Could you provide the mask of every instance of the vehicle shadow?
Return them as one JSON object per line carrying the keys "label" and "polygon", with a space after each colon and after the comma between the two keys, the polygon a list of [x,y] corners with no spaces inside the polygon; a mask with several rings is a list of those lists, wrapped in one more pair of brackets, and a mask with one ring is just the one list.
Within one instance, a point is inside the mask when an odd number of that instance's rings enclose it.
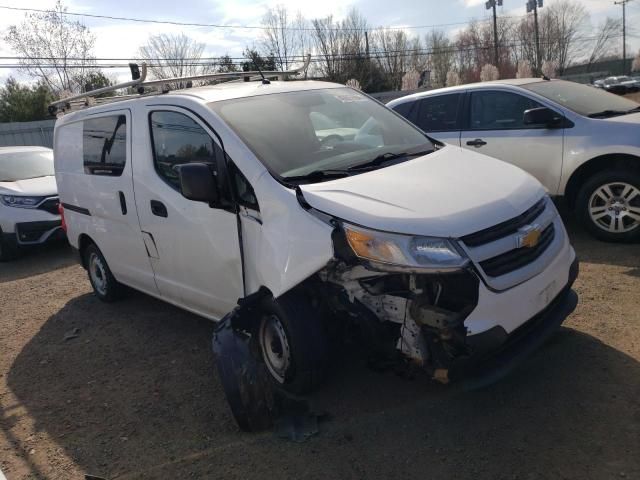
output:
{"label": "vehicle shadow", "polygon": [[52,242],[26,250],[23,255],[17,259],[7,262],[0,263],[0,284],[50,272],[59,269],[64,268],[77,263],[77,259],[70,246],[66,240],[60,241]]}
{"label": "vehicle shadow", "polygon": [[[465,392],[454,386],[439,386],[423,378],[407,379],[389,372],[377,373],[366,368],[363,361],[348,355],[338,359],[326,385],[311,403],[331,415],[319,436],[300,447],[272,437],[238,432],[214,368],[210,344],[213,324],[136,292],[124,301],[106,306],[89,294],[74,298],[48,320],[17,356],[8,373],[7,385],[39,431],[47,434],[84,472],[111,478],[201,478],[206,476],[230,478],[422,478],[427,471],[430,478],[482,478],[489,465],[500,466],[506,478],[557,478],[566,473],[573,478],[611,478],[640,472],[637,433],[640,366],[636,360],[588,335],[565,328],[510,377],[484,390]],[[10,428],[21,420],[4,405],[0,424],[16,449],[28,444]],[[32,464],[35,475],[52,476]]]}

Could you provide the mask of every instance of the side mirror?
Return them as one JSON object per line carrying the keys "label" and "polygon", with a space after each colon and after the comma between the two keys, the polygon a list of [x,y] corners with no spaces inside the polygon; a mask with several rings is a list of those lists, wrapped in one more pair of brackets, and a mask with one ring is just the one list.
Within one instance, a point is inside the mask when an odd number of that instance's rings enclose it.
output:
{"label": "side mirror", "polygon": [[561,126],[563,117],[554,111],[546,107],[542,107],[538,108],[530,109],[524,112],[523,121],[525,125],[543,125],[549,128],[556,128]]}
{"label": "side mirror", "polygon": [[218,203],[220,196],[216,177],[210,165],[203,163],[190,163],[181,165],[178,171],[182,196],[190,200],[208,203],[213,205]]}

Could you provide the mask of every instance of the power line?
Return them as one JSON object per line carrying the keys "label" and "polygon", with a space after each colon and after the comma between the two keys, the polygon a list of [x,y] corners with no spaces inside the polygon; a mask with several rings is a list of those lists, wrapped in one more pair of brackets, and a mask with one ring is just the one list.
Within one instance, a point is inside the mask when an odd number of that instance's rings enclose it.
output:
{"label": "power line", "polygon": [[[183,22],[167,20],[158,20],[130,17],[126,17],[65,11],[60,13],[64,15],[133,22],[170,25],[218,28],[264,30],[266,27],[259,25],[236,25],[207,23],[191,22]],[[466,25],[473,21],[480,22],[485,22],[491,19],[469,19],[465,21],[438,24],[395,27],[390,26],[353,28],[322,28],[322,30],[339,31],[392,30],[419,29],[428,29],[452,26]],[[46,13],[50,13],[51,10],[0,5],[0,9],[29,12]],[[279,27],[278,30],[299,31],[316,31],[315,27]],[[525,16],[506,16],[502,18],[521,18]]]}

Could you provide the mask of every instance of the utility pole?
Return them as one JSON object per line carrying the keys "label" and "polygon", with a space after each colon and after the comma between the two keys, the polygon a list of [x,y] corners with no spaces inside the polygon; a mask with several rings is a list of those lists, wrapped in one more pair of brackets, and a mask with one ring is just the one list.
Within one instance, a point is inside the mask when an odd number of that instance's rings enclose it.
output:
{"label": "utility pole", "polygon": [[497,17],[496,6],[503,6],[503,0],[486,0],[485,6],[487,10],[492,9],[493,11],[494,48],[494,63],[497,68],[499,68],[499,57],[498,42],[497,21]]}
{"label": "utility pole", "polygon": [[621,5],[623,10],[623,52],[622,61],[623,65],[622,72],[625,76],[627,72],[626,65],[626,4],[632,0],[622,0],[620,1],[615,1],[614,4],[617,5]]}
{"label": "utility pole", "polygon": [[541,71],[540,52],[539,30],[538,15],[538,8],[543,8],[543,0],[528,0],[526,5],[527,9],[527,13],[534,12],[535,35],[536,49],[536,74],[540,75]]}

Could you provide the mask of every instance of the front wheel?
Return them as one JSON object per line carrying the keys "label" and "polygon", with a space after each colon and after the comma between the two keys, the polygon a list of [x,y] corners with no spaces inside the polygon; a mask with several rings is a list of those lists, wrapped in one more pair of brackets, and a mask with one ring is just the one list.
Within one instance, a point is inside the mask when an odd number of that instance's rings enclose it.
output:
{"label": "front wheel", "polygon": [[19,257],[21,253],[14,235],[7,234],[3,234],[1,229],[0,231],[0,261],[8,261],[13,260]]}
{"label": "front wheel", "polygon": [[256,335],[262,359],[275,383],[290,392],[299,394],[311,392],[320,384],[324,377],[328,354],[326,335],[322,323],[322,319],[312,307],[310,299],[301,290],[294,290],[276,299],[266,300],[261,310],[262,314],[258,325]]}
{"label": "front wheel", "polygon": [[631,242],[640,240],[640,173],[633,171],[613,171],[598,173],[588,179],[579,191],[576,202],[578,216],[585,229],[598,239],[611,242]]}

